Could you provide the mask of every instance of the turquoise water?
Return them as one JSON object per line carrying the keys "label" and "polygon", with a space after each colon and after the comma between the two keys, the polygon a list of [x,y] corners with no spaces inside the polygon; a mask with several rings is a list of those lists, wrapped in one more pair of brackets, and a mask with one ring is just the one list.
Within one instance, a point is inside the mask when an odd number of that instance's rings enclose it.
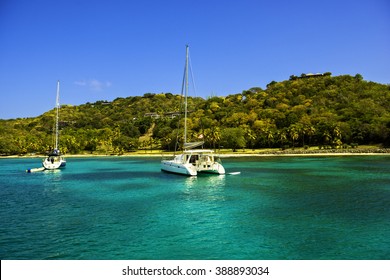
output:
{"label": "turquoise water", "polygon": [[355,156],[350,157],[294,157],[226,158],[223,162],[227,172],[241,171],[240,175],[184,177],[160,172],[158,158],[69,158],[66,169],[28,174],[23,170],[39,166],[39,159],[0,159],[0,259],[256,259],[390,259],[390,156]]}

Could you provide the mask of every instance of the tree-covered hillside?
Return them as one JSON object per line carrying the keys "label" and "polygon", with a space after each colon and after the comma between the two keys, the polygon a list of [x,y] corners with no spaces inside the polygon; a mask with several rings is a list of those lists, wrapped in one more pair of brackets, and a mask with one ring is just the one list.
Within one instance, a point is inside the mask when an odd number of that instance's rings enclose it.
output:
{"label": "tree-covered hillside", "polygon": [[[360,75],[331,77],[330,72],[322,75],[311,75],[291,76],[289,80],[281,82],[271,82],[266,89],[252,88],[241,93],[224,97],[198,98],[189,98],[188,137],[192,140],[204,139],[205,147],[216,148],[220,147],[236,149],[245,147],[249,148],[318,146],[323,147],[342,147],[359,144],[375,144],[390,145],[390,86],[367,81]],[[168,93],[154,94],[148,93],[141,97],[117,98],[111,102],[103,101],[76,106],[62,106],[60,113],[60,147],[63,153],[93,152],[107,154],[119,154],[140,149],[157,149],[174,150],[177,136],[182,139],[183,119],[180,115],[182,100],[181,96]],[[51,110],[36,118],[0,120],[0,155],[36,153],[44,153],[52,147],[55,110]]]}

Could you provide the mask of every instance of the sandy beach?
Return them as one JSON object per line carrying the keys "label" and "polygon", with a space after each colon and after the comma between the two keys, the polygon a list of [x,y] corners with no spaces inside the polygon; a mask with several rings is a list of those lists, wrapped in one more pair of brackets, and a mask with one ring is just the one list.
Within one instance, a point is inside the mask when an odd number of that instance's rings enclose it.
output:
{"label": "sandy beach", "polygon": [[[285,156],[289,157],[294,156],[304,157],[309,156],[361,156],[365,155],[369,156],[378,155],[390,155],[390,148],[362,147],[351,149],[331,149],[327,150],[315,148],[309,149],[289,149],[285,150],[275,149],[257,149],[253,150],[249,149],[241,150],[234,152],[230,150],[218,150],[214,153],[222,158],[241,157],[281,157]],[[165,152],[158,150],[154,150],[152,151],[139,151],[117,155],[118,154],[104,154],[92,153],[70,154],[64,154],[64,156],[68,158],[83,157],[111,157],[115,156],[122,157],[167,157],[174,156],[174,152]],[[28,154],[26,155],[20,155],[0,156],[0,158],[42,158],[46,156],[42,154]],[[176,153],[177,155],[180,151]]]}

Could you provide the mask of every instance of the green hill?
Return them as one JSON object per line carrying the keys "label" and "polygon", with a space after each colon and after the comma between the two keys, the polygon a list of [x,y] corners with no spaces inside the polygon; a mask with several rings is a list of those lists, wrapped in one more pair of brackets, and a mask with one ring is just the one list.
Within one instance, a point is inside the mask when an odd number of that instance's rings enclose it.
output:
{"label": "green hill", "polygon": [[[250,148],[319,146],[336,148],[350,145],[373,144],[390,145],[390,86],[364,80],[360,74],[354,76],[346,75],[331,77],[330,73],[316,75],[291,76],[289,80],[269,83],[265,90],[257,87],[224,97],[196,98],[189,98],[188,107],[190,111],[188,123],[188,132],[190,140],[203,139],[206,147],[214,148],[220,147],[236,149],[245,147]],[[106,154],[119,154],[140,149],[156,149],[174,150],[178,129],[180,137],[184,119],[179,117],[181,97],[170,93],[153,94],[148,93],[141,96],[118,98],[110,102],[102,101],[76,106],[62,106],[60,113],[61,127],[60,146],[63,153],[73,153],[90,152]],[[36,153],[45,153],[53,144],[54,109],[35,118],[0,120],[0,155]]]}

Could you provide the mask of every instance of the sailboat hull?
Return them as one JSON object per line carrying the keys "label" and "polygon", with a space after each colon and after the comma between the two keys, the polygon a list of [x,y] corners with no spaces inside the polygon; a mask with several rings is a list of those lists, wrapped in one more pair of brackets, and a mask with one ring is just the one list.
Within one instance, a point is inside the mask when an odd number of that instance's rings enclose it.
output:
{"label": "sailboat hull", "polygon": [[66,166],[66,160],[61,156],[49,156],[42,162],[42,166],[46,169],[48,170],[52,170],[62,168]]}

